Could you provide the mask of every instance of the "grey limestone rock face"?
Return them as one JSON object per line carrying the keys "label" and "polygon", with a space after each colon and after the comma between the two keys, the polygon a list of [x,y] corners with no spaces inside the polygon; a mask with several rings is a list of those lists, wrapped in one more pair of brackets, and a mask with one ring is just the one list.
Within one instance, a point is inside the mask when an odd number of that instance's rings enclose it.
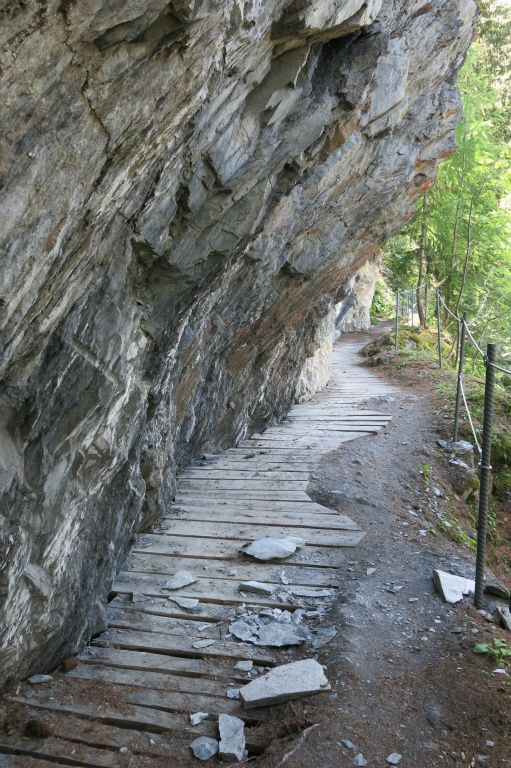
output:
{"label": "grey limestone rock face", "polygon": [[175,489],[175,470],[200,452],[222,449],[283,416],[294,398],[302,367],[319,343],[317,331],[342,296],[348,282],[381,243],[411,217],[418,196],[431,185],[438,162],[452,152],[460,107],[454,81],[472,34],[474,0],[336,0],[246,0],[136,0],[132,2],[29,0],[0,9],[0,484],[0,680],[43,671],[88,640],[97,625],[96,601],[105,598],[135,533],[170,505]]}

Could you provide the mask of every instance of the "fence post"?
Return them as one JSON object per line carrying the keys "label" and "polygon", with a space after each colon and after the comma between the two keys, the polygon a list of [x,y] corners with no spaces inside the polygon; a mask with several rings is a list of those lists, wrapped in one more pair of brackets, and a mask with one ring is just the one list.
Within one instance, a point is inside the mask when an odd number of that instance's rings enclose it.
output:
{"label": "fence post", "polygon": [[428,322],[429,300],[429,283],[426,283],[425,288],[425,305],[424,324],[424,328],[427,329],[428,327]]}
{"label": "fence post", "polygon": [[475,587],[475,604],[478,609],[483,607],[484,578],[485,572],[487,523],[488,508],[491,480],[491,447],[494,395],[495,369],[492,365],[495,361],[497,348],[495,344],[487,344],[484,408],[480,481],[477,538],[476,572]]}
{"label": "fence post", "polygon": [[441,340],[441,327],[440,304],[440,299],[439,290],[437,287],[436,292],[436,303],[437,325],[438,353],[439,361],[439,366],[441,370],[443,367],[442,353]]}
{"label": "fence post", "polygon": [[457,442],[458,438],[459,417],[462,393],[461,395],[464,362],[465,350],[465,336],[466,312],[464,312],[461,322],[458,368],[457,387],[456,394],[453,431],[453,442]]}
{"label": "fence post", "polygon": [[411,310],[411,326],[413,330],[414,320],[414,290],[412,289],[410,294]]}
{"label": "fence post", "polygon": [[395,330],[395,351],[398,352],[399,350],[399,320],[400,298],[400,291],[398,288],[396,296],[396,307]]}

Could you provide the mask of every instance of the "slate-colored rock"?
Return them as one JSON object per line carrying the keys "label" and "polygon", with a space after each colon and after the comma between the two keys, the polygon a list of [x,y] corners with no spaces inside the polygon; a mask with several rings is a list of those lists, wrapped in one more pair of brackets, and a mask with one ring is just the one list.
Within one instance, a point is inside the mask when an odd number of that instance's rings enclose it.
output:
{"label": "slate-colored rock", "polygon": [[180,571],[175,573],[173,577],[165,582],[162,589],[167,590],[175,590],[183,588],[194,583],[199,579],[192,574],[186,571]]}
{"label": "slate-colored rock", "polygon": [[353,758],[352,763],[353,765],[359,767],[363,767],[368,765],[368,760],[364,757],[363,753],[359,753]]}
{"label": "slate-colored rock", "polygon": [[241,592],[251,593],[259,595],[267,596],[271,597],[271,596],[275,590],[275,586],[273,585],[260,582],[256,581],[248,581],[240,583],[239,588]]}
{"label": "slate-colored rock", "polygon": [[211,646],[215,643],[215,640],[211,639],[202,639],[204,640],[199,640],[192,643],[192,647],[195,649],[204,649]]}
{"label": "slate-colored rock", "polygon": [[204,736],[200,736],[191,743],[190,747],[195,757],[202,761],[208,760],[218,754],[219,748],[218,740]]}
{"label": "slate-colored rock", "polygon": [[398,753],[394,752],[393,752],[386,757],[386,761],[389,765],[394,766],[395,766],[399,765],[402,759],[402,755]]}
{"label": "slate-colored rock", "polygon": [[251,671],[253,667],[253,661],[249,660],[242,660],[238,662],[234,665],[234,669],[242,671],[247,673]]}
{"label": "slate-colored rock", "polygon": [[224,759],[241,761],[243,758],[245,747],[244,721],[236,717],[225,714],[220,714],[219,719],[219,733],[220,737],[219,750],[219,756]]}
{"label": "slate-colored rock", "polygon": [[176,603],[178,606],[187,610],[192,610],[196,609],[199,605],[199,600],[195,598],[173,597],[169,596],[168,599]]}
{"label": "slate-colored rock", "polygon": [[328,691],[331,689],[322,667],[318,662],[312,659],[307,659],[276,667],[260,677],[252,681],[240,689],[241,697],[246,708],[252,708],[265,705],[270,705]]}
{"label": "slate-colored rock", "polygon": [[28,678],[27,682],[31,684],[38,684],[52,682],[54,678],[50,675],[44,674],[37,674]]}
{"label": "slate-colored rock", "polygon": [[54,6],[27,0],[2,17],[2,129],[0,139],[0,275],[0,548],[3,554],[0,680],[52,665],[81,646],[96,628],[96,600],[105,602],[114,575],[120,571],[133,536],[171,507],[176,487],[176,468],[201,453],[222,449],[287,413],[302,375],[312,378],[307,363],[332,335],[337,300],[368,259],[412,215],[419,195],[431,186],[439,160],[452,152],[460,105],[454,82],[472,33],[475,0],[422,3],[391,0],[223,2],[209,1],[63,2]]}

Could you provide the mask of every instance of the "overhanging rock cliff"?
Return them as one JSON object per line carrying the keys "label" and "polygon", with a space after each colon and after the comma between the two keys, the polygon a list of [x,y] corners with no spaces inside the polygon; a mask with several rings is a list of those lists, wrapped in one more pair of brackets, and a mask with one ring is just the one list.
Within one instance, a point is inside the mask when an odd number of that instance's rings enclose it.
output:
{"label": "overhanging rock cliff", "polygon": [[293,399],[302,366],[320,327],[351,277],[379,245],[408,220],[418,195],[431,185],[437,163],[452,152],[460,102],[453,84],[472,32],[474,0],[246,0],[84,0],[29,0],[0,7],[1,121],[0,131],[1,289],[0,489],[1,499],[1,678],[44,668],[92,634],[101,617],[100,604],[135,532],[172,501],[175,469],[196,452],[230,446],[251,429],[280,418]]}

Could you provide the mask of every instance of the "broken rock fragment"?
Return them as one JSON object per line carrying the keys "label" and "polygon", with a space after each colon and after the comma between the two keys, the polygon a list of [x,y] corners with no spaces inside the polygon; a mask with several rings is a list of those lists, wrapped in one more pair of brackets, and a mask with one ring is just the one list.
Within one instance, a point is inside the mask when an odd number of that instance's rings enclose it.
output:
{"label": "broken rock fragment", "polygon": [[271,596],[273,593],[275,588],[273,585],[256,581],[248,581],[240,584],[239,588],[241,592],[251,593],[266,596]]}
{"label": "broken rock fragment", "polygon": [[240,689],[241,697],[246,708],[253,708],[265,705],[271,705],[331,690],[330,686],[321,665],[313,659],[307,659],[280,666],[273,669]]}
{"label": "broken rock fragment", "polygon": [[182,588],[191,584],[195,583],[198,579],[190,573],[186,571],[179,571],[174,574],[172,578],[165,582],[162,588],[165,590],[174,590]]}
{"label": "broken rock fragment", "polygon": [[435,569],[433,572],[433,580],[435,585],[445,602],[453,604],[461,601],[465,595],[473,595],[475,591],[475,583],[473,580],[451,574]]}
{"label": "broken rock fragment", "polygon": [[210,713],[202,712],[198,712],[196,713],[190,714],[190,722],[192,726],[196,726],[198,725],[206,719],[208,718],[209,714]]}
{"label": "broken rock fragment", "polygon": [[191,749],[195,757],[200,760],[205,761],[216,755],[218,752],[218,740],[208,737],[203,736],[194,740],[190,746]]}
{"label": "broken rock fragment", "polygon": [[192,610],[196,609],[199,604],[199,600],[194,598],[170,597],[168,599],[176,603],[180,607],[187,610]]}
{"label": "broken rock fragment", "polygon": [[239,718],[222,713],[219,717],[219,733],[220,737],[219,754],[221,758],[232,760],[242,760],[243,758],[245,747],[244,722]]}
{"label": "broken rock fragment", "polygon": [[285,559],[295,553],[296,549],[305,544],[304,540],[295,537],[277,538],[265,537],[246,544],[241,548],[241,552],[261,561],[267,561],[277,559]]}

